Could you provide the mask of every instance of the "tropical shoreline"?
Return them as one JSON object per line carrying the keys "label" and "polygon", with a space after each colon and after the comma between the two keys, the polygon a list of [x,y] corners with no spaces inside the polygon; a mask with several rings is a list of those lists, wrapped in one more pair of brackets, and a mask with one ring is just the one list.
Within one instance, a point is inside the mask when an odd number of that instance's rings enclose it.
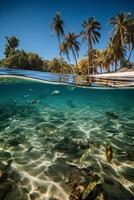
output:
{"label": "tropical shoreline", "polygon": [[[68,85],[72,84],[74,85],[87,87],[92,86],[94,86],[95,83],[97,87],[98,86],[101,85],[99,86],[105,85],[103,86],[118,87],[125,87],[130,86],[130,87],[134,86],[134,73],[133,71],[131,72],[120,72],[110,73],[95,75],[91,75],[89,76],[92,80],[91,84],[87,85],[88,84],[81,84],[65,82],[61,80],[61,82],[57,80],[58,81],[48,80],[42,79],[42,78],[37,76],[37,77],[30,77],[24,74],[23,75],[13,74],[9,74],[11,75],[4,74],[0,75],[0,77],[11,78],[11,77],[16,78],[18,78],[30,80],[35,80],[35,81],[47,83],[52,84],[61,84]],[[45,74],[45,72],[42,72],[42,74]],[[61,76],[63,76],[59,74],[59,78]],[[113,84],[116,82],[118,84]],[[80,78],[82,77],[80,76],[79,76]],[[63,75],[64,77],[64,74]]]}

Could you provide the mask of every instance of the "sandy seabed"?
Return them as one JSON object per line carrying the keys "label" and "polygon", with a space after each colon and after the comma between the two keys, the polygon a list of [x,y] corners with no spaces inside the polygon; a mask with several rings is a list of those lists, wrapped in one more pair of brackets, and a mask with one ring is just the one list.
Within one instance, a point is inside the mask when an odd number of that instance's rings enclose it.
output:
{"label": "sandy seabed", "polygon": [[[133,147],[134,143],[134,104],[133,100],[134,94],[134,90],[95,90],[78,88],[73,86],[64,85],[44,84],[33,81],[22,80],[14,78],[12,79],[3,79],[0,83],[0,92],[1,96],[0,103],[0,154],[2,163],[7,161],[7,159],[13,159],[11,167],[11,179],[17,183],[16,189],[12,190],[6,194],[5,200],[34,199],[42,200],[51,199],[66,200],[73,199],[72,195],[76,185],[84,188],[89,182],[101,180],[108,178],[118,182],[132,194],[134,191],[134,151]],[[113,151],[113,157],[111,165],[106,162],[105,153],[105,146],[106,142],[111,144]],[[21,191],[22,197],[16,197],[16,193],[20,195],[19,191]],[[118,186],[116,193],[120,193]],[[59,91],[59,93],[54,93],[54,91]],[[126,197],[126,193],[122,194]]]}

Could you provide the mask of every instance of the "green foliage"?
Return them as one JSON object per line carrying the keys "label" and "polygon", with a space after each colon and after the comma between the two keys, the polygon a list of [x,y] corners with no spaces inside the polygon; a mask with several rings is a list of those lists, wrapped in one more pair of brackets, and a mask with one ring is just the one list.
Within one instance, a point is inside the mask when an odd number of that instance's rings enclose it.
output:
{"label": "green foliage", "polygon": [[31,53],[27,53],[27,60],[29,69],[34,69],[37,70],[35,69],[40,70],[43,68],[41,68],[43,63],[42,59],[37,55],[39,54]]}
{"label": "green foliage", "polygon": [[55,58],[57,57],[54,58],[50,61],[47,62],[47,71],[55,73],[60,73],[61,71],[61,65],[62,65],[64,73],[67,73],[65,74],[70,73],[71,73],[71,68],[69,64],[65,61],[64,60],[63,58],[61,61],[61,58]]}
{"label": "green foliage", "polygon": [[6,66],[12,68],[30,69],[37,70],[41,70],[42,68],[43,61],[39,56],[38,54],[32,53],[27,53],[23,50],[18,50],[17,48],[19,45],[19,40],[14,36],[10,37],[6,37],[6,40],[7,42],[5,46],[5,50],[4,55],[5,53],[5,58],[1,60],[1,65]]}
{"label": "green foliage", "polygon": [[2,61],[3,66],[6,66],[12,68],[30,69],[37,70],[41,70],[42,68],[43,61],[42,60],[38,55],[39,54],[29,53],[24,52],[26,51],[20,50],[22,51],[18,50],[13,54],[11,54]]}
{"label": "green foliage", "polygon": [[7,43],[5,45],[5,53],[4,51],[5,57],[9,57],[10,55],[14,55],[16,53],[16,49],[19,45],[19,41],[15,36],[7,37],[6,35],[6,39]]}
{"label": "green foliage", "polygon": [[50,68],[49,70],[49,65],[50,61],[46,59],[44,61],[43,59],[42,70],[45,71],[49,72]]}

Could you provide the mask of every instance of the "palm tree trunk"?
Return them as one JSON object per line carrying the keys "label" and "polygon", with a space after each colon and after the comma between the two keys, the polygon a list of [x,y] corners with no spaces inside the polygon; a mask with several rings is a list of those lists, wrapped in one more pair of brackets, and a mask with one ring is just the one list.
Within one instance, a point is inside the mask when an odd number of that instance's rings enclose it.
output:
{"label": "palm tree trunk", "polygon": [[130,60],[130,58],[132,54],[132,52],[134,49],[134,47],[132,47],[129,54],[127,61],[128,63]]}
{"label": "palm tree trunk", "polygon": [[115,59],[115,73],[117,70],[117,66],[118,68],[117,62]]}
{"label": "palm tree trunk", "polygon": [[114,64],[112,64],[112,72],[114,72]]}
{"label": "palm tree trunk", "polygon": [[90,56],[89,58],[90,52],[90,45],[88,43],[88,76],[90,74],[89,72],[90,60]]}
{"label": "palm tree trunk", "polygon": [[88,76],[90,74],[89,71],[89,65],[90,61],[89,54],[88,52]]}
{"label": "palm tree trunk", "polygon": [[77,69],[77,74],[78,72],[78,65],[77,60],[74,49],[72,47],[72,52],[74,57]]}
{"label": "palm tree trunk", "polygon": [[70,60],[69,58],[69,63],[71,67],[73,75],[73,80],[76,84],[75,76],[76,78],[76,74],[74,68],[73,68]]}
{"label": "palm tree trunk", "polygon": [[70,60],[69,53],[66,52],[66,55],[67,59],[69,62],[73,75],[74,80],[75,82],[75,78],[76,74],[74,68],[73,68]]}
{"label": "palm tree trunk", "polygon": [[100,64],[100,73],[102,73],[102,66]]}
{"label": "palm tree trunk", "polygon": [[121,31],[121,45],[124,46],[124,39]]}
{"label": "palm tree trunk", "polygon": [[[90,62],[93,69],[93,73],[94,75],[94,71],[93,60],[92,53],[93,55],[93,47],[91,42],[88,42],[88,56],[89,64]],[[91,56],[91,62],[90,59],[90,54]],[[88,70],[88,74],[89,76],[89,72]],[[91,51],[91,55],[90,53]],[[90,67],[90,64],[89,65]]]}
{"label": "palm tree trunk", "polygon": [[69,55],[67,54],[66,53],[67,60],[68,60],[72,70],[73,74],[76,75],[74,68],[72,66]]}
{"label": "palm tree trunk", "polygon": [[89,71],[89,65],[88,68],[88,76],[90,74]]}
{"label": "palm tree trunk", "polygon": [[59,54],[61,61],[61,74],[63,74],[63,65],[62,58],[63,60],[62,56],[62,53],[60,49],[60,37],[56,36],[58,37],[59,50]]}
{"label": "palm tree trunk", "polygon": [[67,60],[68,60],[73,74],[74,81],[75,83],[75,78],[76,74],[74,68],[73,68],[70,60],[69,53],[66,53]]}

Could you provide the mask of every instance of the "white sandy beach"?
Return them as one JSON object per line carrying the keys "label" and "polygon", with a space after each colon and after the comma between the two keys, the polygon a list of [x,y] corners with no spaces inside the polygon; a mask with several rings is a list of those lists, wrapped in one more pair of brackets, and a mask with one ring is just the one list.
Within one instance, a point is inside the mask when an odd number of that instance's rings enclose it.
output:
{"label": "white sandy beach", "polygon": [[103,78],[110,77],[129,77],[127,78],[131,77],[134,78],[134,71],[130,71],[132,72],[120,72],[108,73],[102,74],[94,75],[92,76],[98,78],[102,78],[105,77]]}

